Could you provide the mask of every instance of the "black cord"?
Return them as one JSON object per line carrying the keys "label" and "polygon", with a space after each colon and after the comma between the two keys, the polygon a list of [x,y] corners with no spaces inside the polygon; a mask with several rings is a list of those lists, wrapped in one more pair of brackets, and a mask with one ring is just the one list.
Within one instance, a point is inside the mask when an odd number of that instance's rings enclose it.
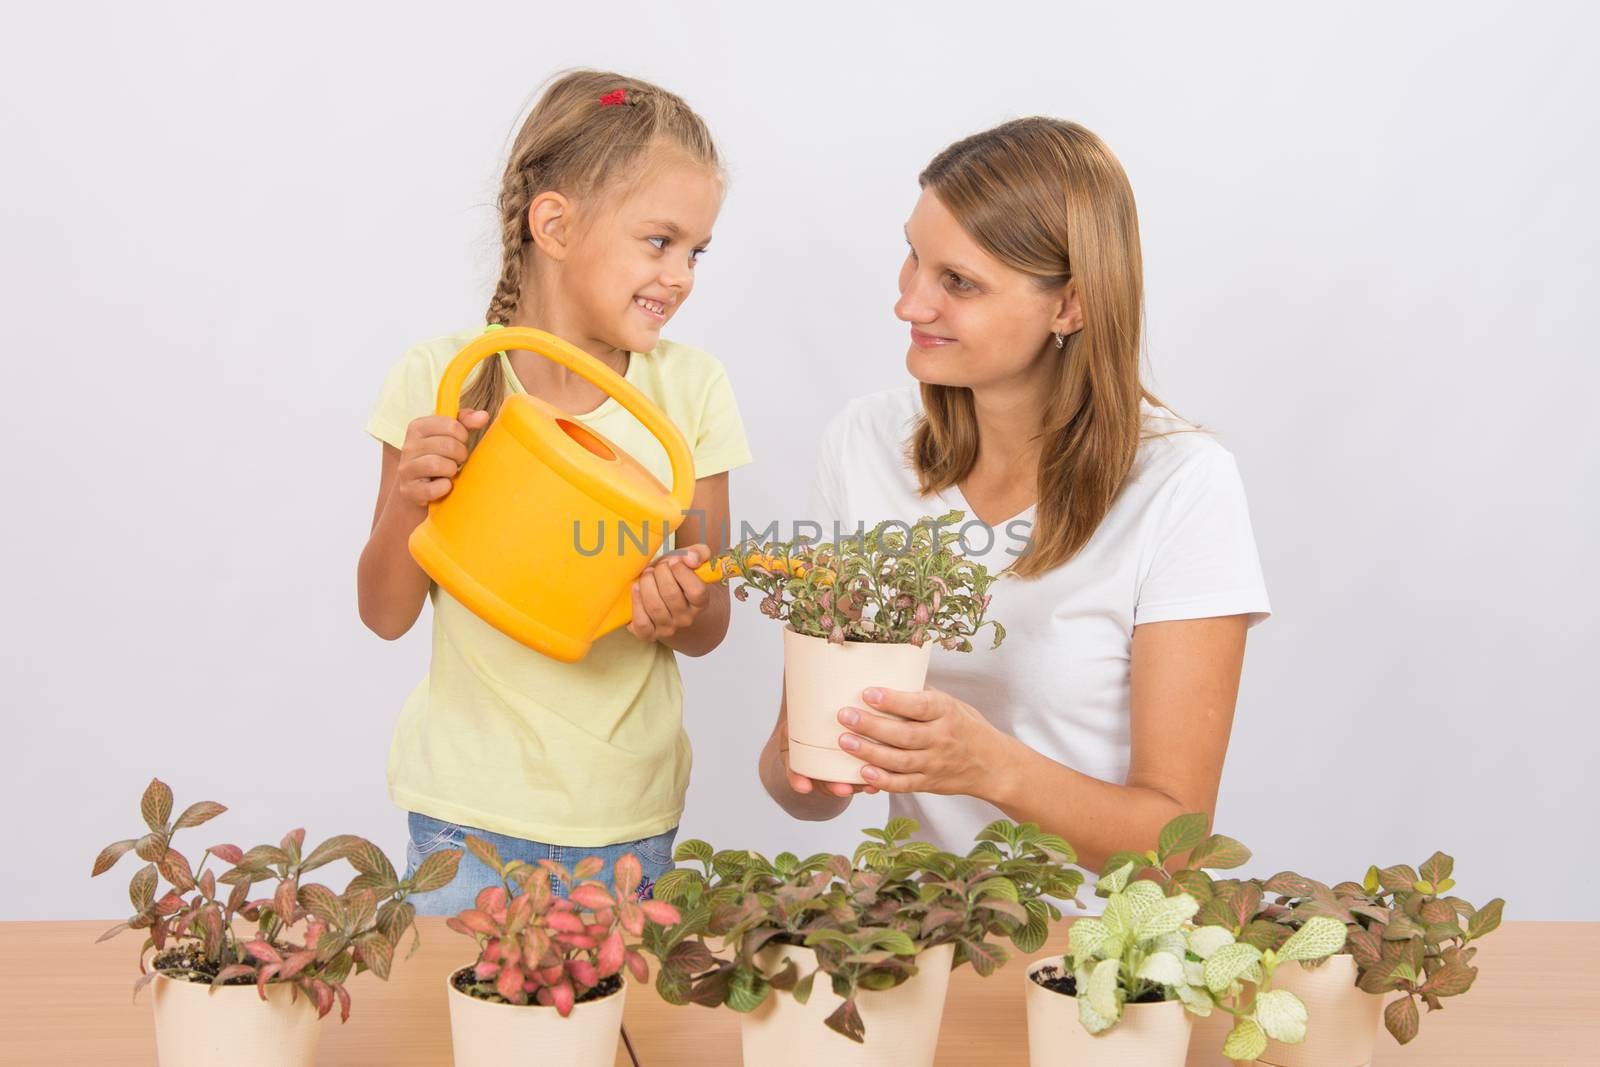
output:
{"label": "black cord", "polygon": [[641,1067],[640,1062],[634,1050],[627,1032],[625,1025],[621,1027],[621,1034],[624,1045],[629,1057],[632,1067]]}

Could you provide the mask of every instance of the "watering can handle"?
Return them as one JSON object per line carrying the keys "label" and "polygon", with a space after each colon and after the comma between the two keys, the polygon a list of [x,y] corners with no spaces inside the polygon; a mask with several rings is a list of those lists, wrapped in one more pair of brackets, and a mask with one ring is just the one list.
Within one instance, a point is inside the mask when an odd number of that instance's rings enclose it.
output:
{"label": "watering can handle", "polygon": [[615,398],[623,408],[635,416],[664,447],[670,463],[672,482],[670,494],[681,517],[692,503],[695,484],[692,455],[682,435],[656,404],[620,375],[585,352],[547,332],[528,328],[492,326],[460,350],[448,365],[440,383],[436,401],[436,415],[457,418],[461,389],[470,371],[485,358],[510,349],[530,350],[557,362]]}

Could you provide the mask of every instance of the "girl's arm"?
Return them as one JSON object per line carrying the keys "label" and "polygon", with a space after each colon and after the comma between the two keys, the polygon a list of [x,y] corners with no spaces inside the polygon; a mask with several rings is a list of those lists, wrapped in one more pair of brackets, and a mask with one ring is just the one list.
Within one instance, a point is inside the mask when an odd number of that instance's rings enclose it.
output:
{"label": "girl's arm", "polygon": [[726,636],[730,612],[728,587],[723,583],[706,584],[692,570],[729,546],[729,497],[727,472],[697,479],[688,515],[676,532],[675,542],[690,554],[665,556],[645,570],[633,589],[633,618],[628,628],[638,639],[658,641],[684,655],[700,657],[715,649]]}
{"label": "girl's arm", "polygon": [[427,504],[446,495],[466,456],[468,432],[486,423],[487,417],[483,411],[464,410],[458,419],[429,416],[411,421],[401,450],[384,443],[379,487],[371,532],[358,564],[358,606],[361,619],[369,629],[389,641],[406,634],[419,615],[432,581],[409,554],[407,542],[412,531],[427,517]]}
{"label": "girl's arm", "polygon": [[[845,810],[854,794],[859,791],[877,792],[876,787],[861,787],[844,783],[822,782],[795,773],[789,768],[786,695],[781,695],[779,713],[775,727],[759,757],[758,773],[765,790],[792,817],[806,821],[824,821],[836,817]],[[786,686],[780,689],[780,694],[786,694]]]}
{"label": "girl's arm", "polygon": [[990,725],[981,712],[937,689],[914,693],[883,690],[872,705],[910,719],[901,723],[845,709],[839,719],[854,732],[842,735],[841,745],[870,762],[863,775],[884,791],[971,795],[989,801],[1015,821],[1031,821],[1066,838],[1075,848],[1080,866],[1096,871],[1115,851],[1154,849],[1162,826],[1174,816],[1195,810],[1213,814],[1235,707],[1245,645],[1247,615],[1143,624],[1134,628],[1131,659],[1131,756],[1126,785],[1093,778],[1053,760]]}

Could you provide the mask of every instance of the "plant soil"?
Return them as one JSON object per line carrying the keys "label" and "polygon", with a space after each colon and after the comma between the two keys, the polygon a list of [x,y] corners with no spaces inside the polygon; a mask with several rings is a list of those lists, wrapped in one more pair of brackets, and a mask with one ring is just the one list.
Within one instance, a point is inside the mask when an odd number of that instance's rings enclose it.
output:
{"label": "plant soil", "polygon": [[[151,962],[151,969],[170,979],[210,985],[221,968],[220,964],[208,960],[196,946],[187,945],[166,950],[158,955]],[[249,976],[242,976],[225,981],[224,986],[249,986],[254,984],[254,979]]]}
{"label": "plant soil", "polygon": [[[471,967],[456,971],[451,978],[451,984],[458,991],[471,997],[493,1003],[504,1004],[511,1003],[497,993],[481,991],[479,984],[472,978]],[[576,997],[575,1005],[603,999],[619,991],[622,985],[621,977],[615,975],[604,979],[594,988]],[[542,1007],[536,1003],[528,1005],[515,1005]]]}
{"label": "plant soil", "polygon": [[[1038,984],[1056,993],[1072,997],[1076,997],[1076,985],[1074,976],[1054,966],[1041,968],[1032,978]],[[1160,987],[1147,990],[1137,997],[1129,999],[1126,1003],[1135,1004],[1160,1003],[1165,1002],[1167,998],[1162,995]]]}

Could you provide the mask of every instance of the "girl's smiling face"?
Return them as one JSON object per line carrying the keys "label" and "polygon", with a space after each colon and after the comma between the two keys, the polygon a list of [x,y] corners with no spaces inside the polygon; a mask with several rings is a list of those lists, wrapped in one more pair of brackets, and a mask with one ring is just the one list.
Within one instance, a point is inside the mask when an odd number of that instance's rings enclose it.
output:
{"label": "girl's smiling face", "polygon": [[908,371],[923,383],[973,388],[1027,379],[1057,353],[1053,332],[1072,333],[1082,326],[1072,286],[1042,288],[1036,278],[1005,264],[983,249],[932,191],[924,189],[906,225],[908,253],[899,275],[900,298],[895,305],[896,316],[911,325],[911,341],[906,360]]}
{"label": "girl's smiling face", "polygon": [[596,214],[579,224],[561,264],[561,288],[574,328],[588,338],[623,351],[648,352],[658,344],[661,331],[694,289],[696,262],[707,247],[724,196],[721,174],[676,152],[660,149],[630,187],[596,197]]}

